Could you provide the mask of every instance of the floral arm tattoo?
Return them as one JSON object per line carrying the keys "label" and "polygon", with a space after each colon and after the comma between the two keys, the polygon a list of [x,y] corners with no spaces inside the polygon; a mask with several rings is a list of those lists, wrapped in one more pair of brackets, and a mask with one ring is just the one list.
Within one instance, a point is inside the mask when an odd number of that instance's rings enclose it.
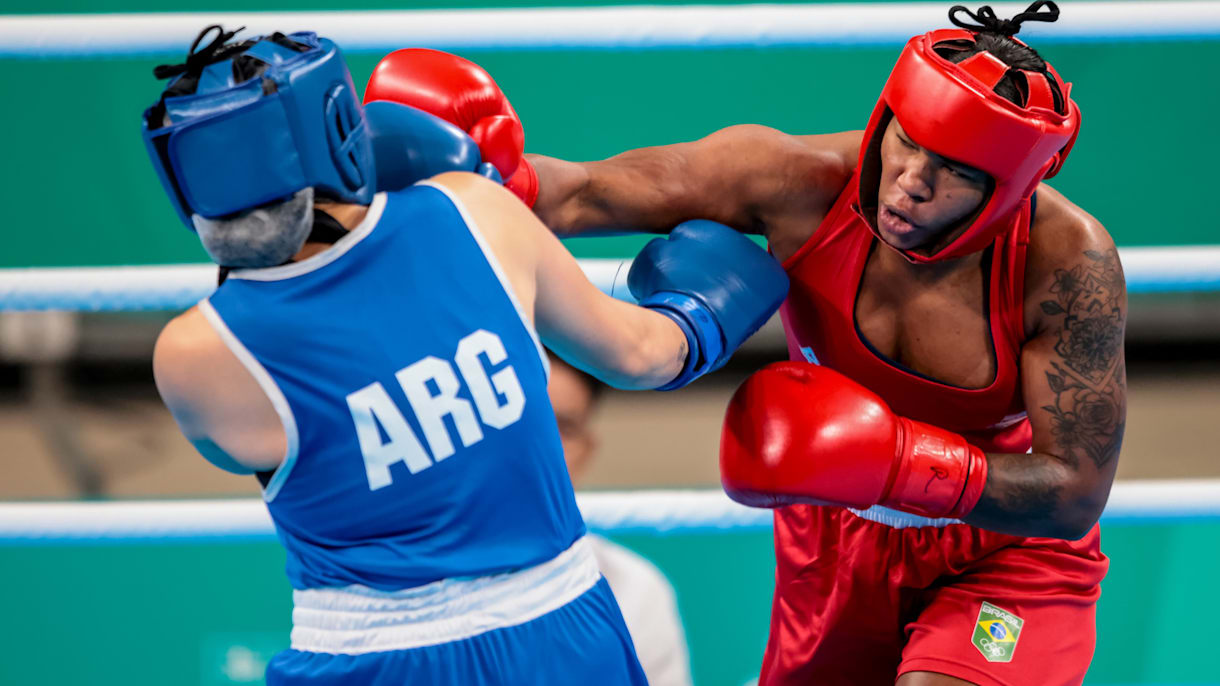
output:
{"label": "floral arm tattoo", "polygon": [[1068,270],[1057,270],[1050,292],[1055,298],[1041,302],[1041,310],[1048,315],[1065,314],[1054,349],[1061,359],[1051,362],[1052,370],[1046,372],[1046,380],[1055,397],[1053,403],[1040,407],[1051,415],[1052,432],[1063,457],[1071,463],[1087,457],[1100,469],[1117,457],[1125,428],[1125,400],[1126,382],[1122,351],[1124,327],[1123,296],[1126,287],[1116,250],[1105,252],[1085,251],[1087,261]]}
{"label": "floral arm tattoo", "polygon": [[1125,282],[1116,250],[1083,252],[1084,260],[1070,269],[1057,269],[1047,297],[1038,304],[1052,325],[1031,343],[1033,369],[1024,369],[1028,409],[1035,431],[1035,451],[1031,454],[988,453],[989,473],[984,495],[967,521],[977,526],[1019,535],[1074,537],[1082,533],[1063,523],[1074,519],[1080,525],[1081,493],[1099,512],[1116,463],[1125,427],[1126,383],[1123,347],[1125,320]]}

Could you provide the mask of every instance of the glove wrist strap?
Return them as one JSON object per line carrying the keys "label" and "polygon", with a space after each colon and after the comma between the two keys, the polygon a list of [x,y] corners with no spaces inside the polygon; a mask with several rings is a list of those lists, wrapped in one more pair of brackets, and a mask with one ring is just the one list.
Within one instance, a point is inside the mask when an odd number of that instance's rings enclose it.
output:
{"label": "glove wrist strap", "polygon": [[699,377],[717,368],[725,354],[725,347],[721,330],[708,308],[700,301],[691,296],[677,292],[661,291],[648,296],[640,305],[658,312],[674,320],[686,337],[688,344],[687,358],[682,371],[673,380],[655,390],[672,390],[683,387]]}
{"label": "glove wrist strap", "polygon": [[934,518],[945,517],[961,518],[972,510],[981,496],[986,480],[987,465],[984,453],[958,434],[927,424],[900,417],[896,460],[900,461],[896,477],[881,504],[896,509]]}

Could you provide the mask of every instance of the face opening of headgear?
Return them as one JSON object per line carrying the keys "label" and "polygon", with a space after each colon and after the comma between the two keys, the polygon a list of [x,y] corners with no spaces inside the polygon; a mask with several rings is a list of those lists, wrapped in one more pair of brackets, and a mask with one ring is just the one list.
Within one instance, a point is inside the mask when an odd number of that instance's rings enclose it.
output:
{"label": "face opening of headgear", "polygon": [[[976,14],[959,5],[949,9],[950,21],[962,28],[937,30],[909,39],[888,80],[866,128],[859,155],[859,196],[856,210],[880,240],[877,224],[881,139],[890,120],[896,116],[913,141],[943,157],[978,169],[990,176],[989,190],[977,211],[947,231],[957,236],[933,251],[923,249],[897,250],[912,262],[925,263],[952,259],[979,252],[1012,227],[1017,211],[1027,202],[1040,181],[1060,171],[1080,128],[1080,110],[1070,96],[1071,84],[1065,83],[1048,62],[1039,70],[1012,67],[978,45],[980,35],[994,34],[1017,45],[1029,47],[1014,37],[1023,21],[1057,21],[1059,9],[1051,0],[1039,0],[1013,19],[998,19],[991,7],[983,6]],[[995,91],[1002,80],[1014,86],[1020,102],[1013,102]],[[977,23],[970,24],[956,17],[962,11]],[[972,53],[963,59],[958,53]]]}
{"label": "face opening of headgear", "polygon": [[[171,79],[155,104],[144,112],[142,126],[144,143],[162,184],[183,223],[193,231],[199,223],[212,229],[243,220],[249,229],[255,209],[283,203],[285,210],[256,216],[261,227],[273,215],[293,222],[283,228],[294,236],[257,262],[281,256],[299,237],[302,245],[312,222],[312,197],[369,205],[376,187],[373,153],[363,110],[340,50],[334,43],[311,32],[263,36],[229,43],[238,31],[226,32],[219,26],[209,26],[196,38],[183,65],[159,65],[153,72],[158,79]],[[214,30],[218,35],[202,49],[198,45]],[[270,266],[265,264],[228,264],[223,266]],[[299,206],[307,200],[309,212]]]}

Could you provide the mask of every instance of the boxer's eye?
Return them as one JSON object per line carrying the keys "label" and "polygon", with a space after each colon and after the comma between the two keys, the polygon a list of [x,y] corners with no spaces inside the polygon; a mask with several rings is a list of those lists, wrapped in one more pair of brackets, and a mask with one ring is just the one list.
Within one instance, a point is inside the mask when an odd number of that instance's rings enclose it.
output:
{"label": "boxer's eye", "polygon": [[952,165],[946,165],[945,168],[953,175],[968,181],[975,182],[982,182],[985,180],[981,177],[980,173],[974,170]]}

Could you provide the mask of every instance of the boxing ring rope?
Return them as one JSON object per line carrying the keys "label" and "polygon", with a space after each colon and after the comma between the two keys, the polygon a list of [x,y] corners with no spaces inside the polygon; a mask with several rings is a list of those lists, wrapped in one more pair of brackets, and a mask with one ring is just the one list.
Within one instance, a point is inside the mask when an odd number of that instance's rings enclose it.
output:
{"label": "boxing ring rope", "polygon": [[[190,307],[215,289],[217,273],[215,265],[207,264],[77,268],[48,268],[0,269],[0,312],[29,310],[108,311],[175,310]],[[1220,246],[1120,248],[1119,252],[1126,273],[1129,293],[1158,293],[1204,291],[1220,291]],[[620,299],[632,300],[625,283],[631,260],[609,259],[584,259],[579,262],[587,277],[602,291]]]}
{"label": "boxing ring rope", "polygon": [[[271,538],[274,534],[265,509],[259,500],[214,500],[210,501],[81,503],[0,503],[0,543],[117,541],[216,538]],[[216,267],[208,264],[166,266],[0,269],[0,311],[37,310],[102,311],[173,310],[189,307],[215,289]],[[736,505],[718,491],[644,491],[579,494],[578,501],[591,529],[612,533],[654,533],[768,529],[771,512]],[[1117,482],[1102,521],[1137,522],[1190,519],[1220,519],[1220,481],[1176,481]],[[1186,246],[1120,249],[1131,292],[1220,291],[1220,246]],[[588,259],[579,261],[588,278],[604,292],[630,300],[624,284],[630,260]]]}
{"label": "boxing ring rope", "polygon": [[[641,6],[448,10],[278,12],[158,13],[0,16],[0,57],[73,57],[180,52],[204,25],[246,26],[251,35],[276,31],[314,30],[320,28],[347,51],[388,51],[409,45],[456,50],[489,49],[625,49],[759,47],[794,45],[849,45],[898,44],[944,20],[943,3],[834,3],[802,5]],[[1021,35],[1042,42],[1065,42],[1220,38],[1220,3],[1215,0],[1177,1],[1144,3],[1100,1],[1075,3],[1053,27],[1025,26]],[[1023,10],[1025,3],[997,3],[1001,17]]]}
{"label": "boxing ring rope", "polygon": [[[275,533],[263,501],[255,499],[220,500],[33,503],[0,503],[0,545],[189,541],[209,539],[273,540]],[[765,530],[771,527],[771,510],[749,508],[733,502],[718,490],[649,490],[629,492],[579,492],[577,502],[590,529],[601,533],[661,534]],[[1102,520],[1103,524],[1199,520],[1220,521],[1220,480],[1166,481],[1128,481],[1115,484]]]}
{"label": "boxing ring rope", "polygon": [[[325,28],[325,33],[350,52],[386,51],[408,45],[458,50],[641,49],[897,44],[943,20],[944,4],[936,3],[834,3],[805,5],[639,6],[450,10],[113,14],[0,15],[0,58],[91,57],[181,52],[202,26],[213,23],[246,27],[249,34]],[[0,503],[0,544],[253,538],[269,540],[275,535],[265,508],[259,499],[143,502]],[[215,289],[216,267],[204,264],[97,268],[0,269],[0,312],[24,310],[119,311],[184,309]],[[581,493],[577,499],[591,529],[611,533],[656,533],[768,529],[771,512],[736,505],[719,490]],[[1220,38],[1220,0],[1145,2],[1079,2],[1052,27],[1029,25],[1022,35],[1041,42],[1069,42]],[[1192,519],[1220,520],[1220,481],[1117,482],[1102,520],[1110,523]],[[1220,292],[1220,246],[1120,248],[1131,293]],[[626,300],[625,277],[630,260],[581,260],[585,273],[603,291]],[[999,3],[999,13],[1024,9],[1025,3]]]}

